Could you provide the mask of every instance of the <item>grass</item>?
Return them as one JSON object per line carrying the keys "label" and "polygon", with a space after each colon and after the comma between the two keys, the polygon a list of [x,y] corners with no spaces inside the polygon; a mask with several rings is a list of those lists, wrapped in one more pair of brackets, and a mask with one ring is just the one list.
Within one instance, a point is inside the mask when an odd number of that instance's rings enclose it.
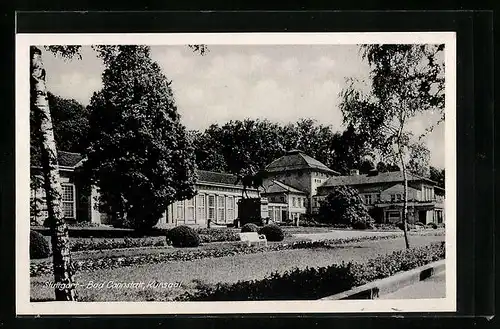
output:
{"label": "grass", "polygon": [[[139,266],[133,268],[127,267],[77,273],[76,279],[81,285],[78,290],[81,301],[126,301],[169,300],[186,290],[193,289],[197,281],[210,283],[223,282],[235,282],[242,280],[260,279],[273,272],[280,272],[294,268],[314,267],[325,266],[344,261],[360,261],[405,248],[403,237],[394,239],[375,241],[367,241],[331,249],[324,248],[291,250],[203,259],[192,261],[179,261]],[[155,287],[140,289],[86,288],[90,281],[105,284],[110,281],[119,282],[143,282],[147,284],[151,282],[178,284],[179,286],[171,288]],[[31,278],[31,297],[33,301],[52,300],[54,294],[53,290],[45,285],[53,280],[52,274]],[[422,246],[437,241],[443,241],[445,236],[423,235],[414,235],[410,241],[412,246]]]}

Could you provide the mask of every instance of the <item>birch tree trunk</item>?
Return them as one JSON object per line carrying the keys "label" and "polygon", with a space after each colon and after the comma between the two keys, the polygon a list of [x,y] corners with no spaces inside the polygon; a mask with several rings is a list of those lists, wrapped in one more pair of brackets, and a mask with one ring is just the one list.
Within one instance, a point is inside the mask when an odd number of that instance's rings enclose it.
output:
{"label": "birch tree trunk", "polygon": [[63,211],[61,205],[62,188],[58,168],[57,150],[54,137],[50,111],[47,96],[45,78],[45,71],[43,64],[41,50],[34,46],[30,46],[31,69],[31,82],[30,80],[31,96],[30,103],[33,107],[33,111],[38,129],[40,132],[40,142],[41,160],[44,179],[44,187],[46,195],[46,201],[51,232],[51,240],[53,256],[53,269],[55,282],[56,286],[55,291],[56,300],[61,301],[76,301],[77,297],[73,273],[74,271],[71,260],[68,230],[63,218]]}
{"label": "birch tree trunk", "polygon": [[403,175],[404,186],[403,203],[404,201],[403,212],[403,220],[402,218],[405,242],[406,248],[410,248],[408,237],[407,229],[408,207],[408,181],[407,176],[406,167],[401,149],[400,147],[399,149],[399,153],[401,164],[402,171]]}

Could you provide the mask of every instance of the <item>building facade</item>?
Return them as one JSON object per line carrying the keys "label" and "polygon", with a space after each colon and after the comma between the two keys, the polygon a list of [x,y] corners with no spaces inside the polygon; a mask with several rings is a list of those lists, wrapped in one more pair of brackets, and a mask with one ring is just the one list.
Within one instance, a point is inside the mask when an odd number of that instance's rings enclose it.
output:
{"label": "building facade", "polygon": [[[293,150],[275,160],[266,167],[267,175],[261,190],[250,188],[246,190],[249,198],[266,198],[268,218],[275,222],[295,221],[305,214],[316,214],[321,202],[335,187],[343,185],[356,188],[375,220],[380,223],[395,223],[401,221],[403,208],[403,178],[401,172],[373,173],[361,175],[354,169],[350,175],[343,176],[298,150]],[[238,202],[243,196],[244,188],[241,183],[235,184],[238,178],[231,174],[197,170],[196,194],[192,199],[174,202],[167,209],[156,226],[174,226],[181,225],[206,226],[208,222],[221,225],[232,224],[238,215]],[[62,204],[65,218],[69,222],[89,222],[101,224],[111,224],[105,214],[99,212],[97,208],[98,190],[94,187],[87,187],[78,177],[84,158],[81,154],[59,151],[59,166],[63,189]],[[444,223],[444,190],[428,179],[408,174],[408,205],[410,222],[435,223]],[[47,215],[44,202],[44,189],[40,186],[34,186],[33,179],[41,176],[41,168],[35,159],[31,167],[32,186],[31,191],[31,224],[42,225]]]}
{"label": "building facade", "polygon": [[[397,223],[402,221],[404,192],[403,176],[401,171],[380,173],[375,171],[369,174],[361,175],[354,169],[349,176],[340,176],[332,177],[328,180],[318,189],[318,193],[315,197],[313,211],[317,211],[320,203],[335,187],[343,185],[355,188],[359,193],[374,220],[379,223]],[[444,205],[445,191],[436,185],[436,183],[428,179],[410,174],[407,174],[408,182],[408,188],[407,192],[408,200],[408,219],[410,223],[420,222],[424,224],[433,223],[439,224],[444,222]]]}

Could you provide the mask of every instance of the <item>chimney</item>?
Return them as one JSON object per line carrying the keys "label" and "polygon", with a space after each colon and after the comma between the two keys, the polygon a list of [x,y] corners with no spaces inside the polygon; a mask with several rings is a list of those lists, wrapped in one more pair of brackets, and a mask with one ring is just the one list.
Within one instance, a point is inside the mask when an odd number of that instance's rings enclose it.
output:
{"label": "chimney", "polygon": [[359,175],[359,170],[357,169],[351,169],[350,171],[350,175],[352,176],[356,176]]}

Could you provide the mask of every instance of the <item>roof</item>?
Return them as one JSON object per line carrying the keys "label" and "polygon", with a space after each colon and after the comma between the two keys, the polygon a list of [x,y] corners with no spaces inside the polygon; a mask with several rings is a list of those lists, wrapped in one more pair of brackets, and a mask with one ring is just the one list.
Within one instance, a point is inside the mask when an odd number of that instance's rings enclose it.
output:
{"label": "roof", "polygon": [[271,184],[269,184],[265,190],[266,195],[267,194],[276,193],[286,193],[288,192],[300,194],[306,194],[306,192],[297,189],[293,187],[276,180],[272,180]]}
{"label": "roof", "polygon": [[[59,166],[71,167],[75,167],[84,157],[82,154],[78,153],[63,151],[58,151],[58,162]],[[41,167],[41,163],[40,154],[38,154],[32,157],[31,158],[31,166],[34,167]]]}
{"label": "roof", "polygon": [[271,172],[289,171],[293,170],[304,169],[315,169],[328,172],[337,173],[319,161],[305,154],[299,150],[292,150],[287,152],[287,154],[277,159],[272,162],[266,167],[266,171]]}
{"label": "roof", "polygon": [[212,183],[218,184],[233,185],[237,186],[241,187],[242,185],[241,181],[236,185],[237,177],[238,176],[230,174],[196,169],[197,178],[197,182]]}
{"label": "roof", "polygon": [[[371,175],[361,174],[357,175],[337,176],[332,177],[328,179],[325,183],[320,186],[325,187],[331,186],[350,185],[356,185],[373,184],[382,183],[403,182],[403,173],[400,171],[394,171],[390,172],[379,173],[376,175]],[[421,177],[407,172],[407,177],[408,181],[426,181],[432,183],[437,186],[437,183],[427,178]]]}

